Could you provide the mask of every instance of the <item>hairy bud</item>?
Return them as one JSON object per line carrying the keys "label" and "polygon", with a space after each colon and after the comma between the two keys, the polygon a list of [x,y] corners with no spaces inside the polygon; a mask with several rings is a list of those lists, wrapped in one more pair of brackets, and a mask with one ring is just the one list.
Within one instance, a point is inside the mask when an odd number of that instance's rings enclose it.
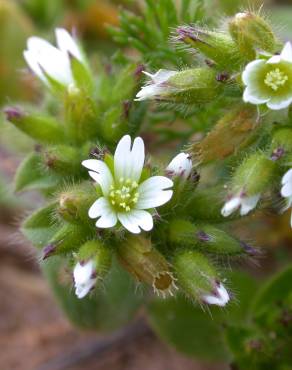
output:
{"label": "hairy bud", "polygon": [[252,12],[242,12],[235,15],[229,23],[229,30],[232,37],[237,44],[243,56],[248,60],[254,60],[256,56],[256,51],[264,51],[272,53],[276,52],[277,43],[276,38],[274,34],[270,25],[261,17],[259,15]]}
{"label": "hairy bud", "polygon": [[241,242],[232,237],[224,231],[208,224],[195,225],[188,221],[180,219],[174,219],[169,224],[169,238],[170,242],[184,246],[192,247],[194,249],[200,249],[207,252],[216,254],[232,256],[243,255],[248,252],[242,247]]}
{"label": "hairy bud", "polygon": [[218,31],[212,31],[197,27],[189,26],[181,26],[176,29],[176,36],[174,37],[174,41],[179,42],[183,42],[191,48],[196,50],[203,54],[207,58],[212,60],[220,68],[229,71],[235,69],[242,62],[238,48],[236,44],[228,34]]}
{"label": "hairy bud", "polygon": [[218,281],[217,273],[206,257],[200,253],[195,251],[186,251],[179,251],[174,258],[173,265],[178,279],[178,283],[188,296],[196,300],[201,303],[213,304],[224,307],[229,300],[229,295],[222,283]]}

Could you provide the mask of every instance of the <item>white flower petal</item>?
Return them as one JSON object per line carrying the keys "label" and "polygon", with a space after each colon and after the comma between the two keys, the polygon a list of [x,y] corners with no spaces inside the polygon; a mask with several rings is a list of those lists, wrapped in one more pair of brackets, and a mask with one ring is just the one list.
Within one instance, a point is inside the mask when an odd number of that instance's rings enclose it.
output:
{"label": "white flower petal", "polygon": [[280,55],[282,60],[289,62],[291,62],[292,64],[292,46],[290,42],[286,42],[286,44],[285,44],[283,49]]}
{"label": "white flower petal", "polygon": [[48,81],[43,72],[38,62],[38,58],[36,54],[31,51],[25,50],[23,53],[24,58],[26,61],[31,71],[46,84],[48,84]]}
{"label": "white flower petal", "polygon": [[224,217],[228,217],[230,215],[238,209],[240,209],[239,208],[241,204],[241,198],[238,196],[231,198],[230,200],[225,203],[221,211],[221,213]]}
{"label": "white flower petal", "polygon": [[281,193],[282,197],[291,197],[292,195],[292,182],[290,181],[288,182],[287,182],[283,185],[281,189]]}
{"label": "white flower petal", "polygon": [[70,33],[66,30],[62,28],[57,28],[55,31],[58,48],[64,53],[68,53],[68,52],[81,62],[83,62],[83,56],[76,41],[73,38]]}
{"label": "white flower petal", "polygon": [[257,204],[260,198],[260,194],[256,194],[256,195],[248,197],[243,197],[241,200],[241,204],[240,215],[243,216],[247,214],[256,207]]}
{"label": "white flower petal", "polygon": [[111,172],[107,165],[103,162],[99,160],[91,159],[87,160],[84,160],[82,163],[83,166],[92,171],[89,171],[89,175],[101,186],[103,194],[106,195],[110,192],[110,188],[113,183],[113,177]]}
{"label": "white flower petal", "polygon": [[142,138],[138,137],[134,140],[132,150],[131,149],[131,139],[129,135],[125,135],[119,142],[116,149],[114,157],[114,164],[115,176],[116,180],[121,178],[128,179],[138,182],[140,178],[144,163],[145,158],[145,154],[144,143]]}
{"label": "white flower petal", "polygon": [[174,157],[167,167],[166,170],[170,175],[181,176],[184,178],[188,178],[191,172],[192,168],[192,162],[190,158],[190,155],[186,153],[180,153],[175,157]]}
{"label": "white flower petal", "polygon": [[102,197],[98,199],[97,199],[90,208],[88,212],[89,217],[91,218],[95,218],[100,217],[96,222],[96,226],[102,228],[109,228],[114,226],[117,222],[117,216],[115,212],[112,208],[107,199],[103,197]]}
{"label": "white flower petal", "polygon": [[217,295],[207,295],[203,296],[203,299],[205,303],[212,305],[217,305],[222,307],[226,305],[229,302],[230,298],[228,293],[226,289],[222,283],[220,283],[217,289],[216,294]]}
{"label": "white flower petal", "polygon": [[248,102],[252,104],[263,104],[267,102],[268,102],[269,99],[262,97],[256,96],[253,92],[250,87],[246,87],[243,94],[243,98],[244,102]]}
{"label": "white flower petal", "polygon": [[173,187],[173,181],[163,176],[154,176],[149,178],[140,184],[138,188],[139,197],[136,206],[137,209],[147,209],[157,207],[163,205],[171,199],[173,192],[172,190],[164,190]]}
{"label": "white flower petal", "polygon": [[137,93],[135,101],[141,101],[149,99],[154,99],[160,95],[163,91],[164,90],[163,87],[158,86],[154,84],[150,84],[152,85],[147,85],[142,87],[140,91]]}
{"label": "white flower petal", "polygon": [[153,219],[150,213],[142,210],[136,210],[136,209],[129,212],[122,213],[118,213],[118,218],[119,220],[126,229],[132,233],[136,234],[140,233],[142,229],[146,231],[150,231],[153,227]]}
{"label": "white flower petal", "polygon": [[288,182],[292,182],[292,169],[289,169],[284,175],[282,179],[281,183],[284,184]]}
{"label": "white flower petal", "polygon": [[269,64],[277,64],[281,62],[281,56],[279,55],[275,55],[271,57],[267,62]]}
{"label": "white flower petal", "polygon": [[38,37],[30,37],[27,42],[28,50],[30,52],[34,55],[37,62],[42,69],[52,78],[63,84],[69,84],[74,82],[71,71],[69,58],[68,56],[46,41]]}
{"label": "white flower petal", "polygon": [[245,68],[245,69],[242,74],[242,80],[245,85],[248,85],[253,83],[254,76],[255,76],[257,71],[265,64],[265,60],[259,59],[260,60],[255,60],[247,64],[247,65]]}
{"label": "white flower petal", "polygon": [[151,78],[155,85],[156,84],[160,84],[165,82],[171,77],[177,74],[178,72],[176,71],[161,69],[154,74],[150,74],[149,72],[143,71],[144,74]]}
{"label": "white flower petal", "polygon": [[75,267],[73,272],[75,288],[75,292],[76,296],[80,299],[84,298],[91,290],[95,285],[97,280],[94,276],[95,268],[92,260],[90,260],[84,264],[77,263]]}
{"label": "white flower petal", "polygon": [[280,110],[288,107],[292,102],[292,96],[289,96],[289,97],[285,99],[285,98],[280,100],[278,97],[274,98],[271,98],[269,102],[267,102],[267,105],[269,109],[274,110]]}

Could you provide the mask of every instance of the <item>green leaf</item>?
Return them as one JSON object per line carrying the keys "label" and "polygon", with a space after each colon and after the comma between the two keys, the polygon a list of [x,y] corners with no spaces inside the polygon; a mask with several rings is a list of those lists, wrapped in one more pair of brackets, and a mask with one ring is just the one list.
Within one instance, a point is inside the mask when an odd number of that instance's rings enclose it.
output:
{"label": "green leaf", "polygon": [[180,296],[174,298],[169,298],[164,300],[156,299],[150,303],[149,307],[150,322],[154,329],[161,338],[173,346],[178,350],[188,355],[200,358],[206,360],[215,361],[226,360],[228,357],[228,353],[223,341],[223,329],[217,321],[213,318],[209,312],[204,312],[200,307],[194,307],[193,303]]}
{"label": "green leaf", "polygon": [[25,158],[18,168],[14,179],[15,185],[15,191],[34,190],[36,189],[41,190],[49,189],[57,185],[60,179],[55,175],[50,174],[46,172],[43,166],[41,156],[37,153],[31,153]]}
{"label": "green leaf", "polygon": [[42,248],[49,244],[49,242],[59,228],[59,226],[55,219],[54,215],[55,211],[56,203],[52,203],[36,211],[29,216],[23,223],[21,229],[22,232],[27,239],[31,241],[34,246],[38,248]]}
{"label": "green leaf", "polygon": [[78,327],[94,330],[105,331],[110,331],[118,328],[124,325],[133,317],[141,302],[142,297],[135,293],[135,287],[133,281],[126,272],[119,267],[115,262],[112,269],[105,279],[95,291],[82,299],[77,298],[70,284],[60,283],[65,279],[60,278],[67,269],[68,265],[65,259],[60,257],[52,257],[42,264],[42,268],[51,285],[57,299],[68,318]]}

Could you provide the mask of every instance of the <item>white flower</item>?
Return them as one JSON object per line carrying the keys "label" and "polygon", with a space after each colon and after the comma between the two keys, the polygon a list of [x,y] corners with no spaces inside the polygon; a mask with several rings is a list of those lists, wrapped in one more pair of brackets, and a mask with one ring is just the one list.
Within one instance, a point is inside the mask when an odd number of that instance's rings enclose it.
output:
{"label": "white flower", "polygon": [[166,169],[167,174],[171,176],[180,176],[186,179],[189,177],[192,169],[192,161],[189,154],[185,153],[180,153],[172,159],[172,160],[169,164]]}
{"label": "white flower", "polygon": [[[287,207],[286,205],[285,210],[291,207],[292,205],[292,168],[285,173],[285,174],[282,179],[282,184],[281,193],[282,197],[287,198],[288,202],[287,203]],[[290,222],[292,228],[292,213],[291,215],[291,220]]]}
{"label": "white flower", "polygon": [[83,264],[78,262],[75,266],[73,273],[75,288],[75,292],[76,296],[80,299],[84,298],[93,288],[95,286],[97,278],[96,277],[95,271],[94,264],[92,260],[89,260],[89,261]]}
{"label": "white flower", "polygon": [[225,203],[221,211],[221,213],[224,217],[228,217],[229,216],[233,213],[238,210],[240,210],[240,215],[242,216],[246,215],[252,210],[255,208],[260,198],[260,194],[257,194],[253,196],[248,197],[242,194],[233,197]]}
{"label": "white flower", "polygon": [[89,169],[89,175],[100,185],[103,196],[96,200],[89,210],[89,218],[98,218],[96,226],[100,228],[109,228],[115,226],[118,220],[128,230],[132,233],[138,234],[142,229],[149,232],[153,227],[153,219],[151,214],[144,210],[161,206],[170,200],[173,194],[173,190],[166,190],[173,186],[173,182],[165,176],[154,176],[140,182],[145,158],[144,145],[143,139],[139,137],[135,139],[131,149],[131,139],[129,135],[125,135],[118,143],[114,156],[114,163],[113,168],[109,168],[106,163],[100,160],[90,159],[82,162],[83,166]]}
{"label": "white flower", "polygon": [[24,51],[24,57],[29,67],[47,86],[51,85],[47,76],[65,86],[74,85],[74,79],[72,74],[70,58],[72,56],[85,65],[86,63],[85,59],[79,47],[73,37],[64,29],[58,27],[55,31],[57,44],[58,48],[52,45],[44,39],[34,36],[29,38],[27,42],[27,50]]}
{"label": "white flower", "polygon": [[246,86],[243,96],[243,101],[255,104],[267,104],[268,108],[275,110],[286,108],[291,104],[292,100],[292,46],[290,42],[287,42],[284,47],[280,55],[275,55],[268,59],[259,59],[253,61],[247,65],[242,75],[243,82]]}
{"label": "white flower", "polygon": [[228,293],[226,289],[222,283],[216,283],[216,287],[214,292],[213,293],[213,294],[208,295],[204,295],[202,298],[204,302],[211,305],[215,305],[223,307],[224,306],[229,302],[230,298]]}
{"label": "white flower", "polygon": [[151,80],[148,84],[141,88],[141,90],[137,93],[135,101],[141,101],[143,100],[159,98],[165,91],[167,87],[167,81],[168,81],[170,77],[174,76],[178,72],[174,71],[160,69],[159,71],[154,74],[151,74],[145,71],[142,72],[145,74],[152,79]]}

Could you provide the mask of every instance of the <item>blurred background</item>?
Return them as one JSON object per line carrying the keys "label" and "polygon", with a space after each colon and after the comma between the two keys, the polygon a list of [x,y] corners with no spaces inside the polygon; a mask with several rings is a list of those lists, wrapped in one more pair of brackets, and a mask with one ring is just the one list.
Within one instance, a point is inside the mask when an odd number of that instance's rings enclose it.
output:
{"label": "blurred background", "polygon": [[[46,283],[40,273],[33,248],[23,239],[18,230],[18,224],[22,217],[40,204],[41,200],[36,193],[15,194],[11,183],[16,168],[27,149],[31,144],[28,139],[17,132],[12,125],[8,125],[1,115],[0,120],[0,362],[2,370],[66,370],[90,369],[135,370],[225,369],[227,365],[223,364],[208,365],[199,363],[175,352],[157,338],[144,322],[142,312],[140,312],[140,319],[128,328],[109,337],[99,336],[95,333],[82,333],[73,328],[59,310]],[[97,57],[106,62],[106,56],[112,55],[118,47],[112,42],[107,30],[107,25],[117,26],[119,22],[118,12],[121,6],[138,13],[143,5],[143,1],[130,0],[0,0],[0,107],[19,101],[30,103],[39,103],[41,96],[41,90],[33,77],[27,72],[22,55],[27,39],[31,34],[52,38],[55,26],[62,26],[70,30],[74,29],[81,36],[87,51],[93,59]],[[239,233],[253,240],[259,245],[265,248],[265,256],[260,262],[261,266],[249,266],[250,273],[263,278],[280,265],[291,256],[292,239],[288,221],[289,213],[279,217],[273,217],[267,212],[256,212],[252,230],[241,224]],[[270,16],[280,36],[286,40],[292,39],[292,1],[264,1],[265,12]],[[230,15],[246,7],[256,8],[262,1],[208,0],[210,12],[214,13]]]}

